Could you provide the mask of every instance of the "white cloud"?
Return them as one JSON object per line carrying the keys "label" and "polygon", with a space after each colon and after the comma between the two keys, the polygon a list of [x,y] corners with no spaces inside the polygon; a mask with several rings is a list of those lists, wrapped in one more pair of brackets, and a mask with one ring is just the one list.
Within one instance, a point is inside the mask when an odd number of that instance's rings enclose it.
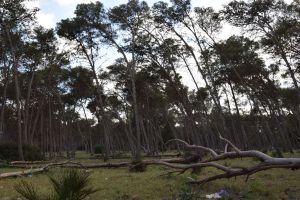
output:
{"label": "white cloud", "polygon": [[[39,10],[36,15],[38,23],[41,25],[46,28],[54,28],[55,26],[55,13],[45,13],[41,10]],[[41,4],[40,0],[26,0],[28,1],[24,1],[24,5],[28,8],[30,9],[37,8],[41,8]]]}
{"label": "white cloud", "polygon": [[37,19],[40,25],[44,26],[46,28],[54,28],[55,26],[55,20],[54,22],[55,14],[53,13],[44,13],[40,11],[40,12],[37,13]]}
{"label": "white cloud", "polygon": [[39,9],[40,5],[40,1],[38,0],[26,0],[28,1],[24,1],[24,4],[27,8],[32,9],[38,7]]}
{"label": "white cloud", "polygon": [[72,5],[76,4],[75,5],[79,3],[83,3],[96,2],[96,0],[54,0],[58,5],[63,6],[68,6]]}

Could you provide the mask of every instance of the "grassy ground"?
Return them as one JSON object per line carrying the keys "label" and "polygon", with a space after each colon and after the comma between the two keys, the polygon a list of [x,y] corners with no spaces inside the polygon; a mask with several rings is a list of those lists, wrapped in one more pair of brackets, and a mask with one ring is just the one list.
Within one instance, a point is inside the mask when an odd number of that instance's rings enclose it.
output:
{"label": "grassy ground", "polygon": [[[128,172],[128,169],[123,168],[117,169],[95,169],[91,171],[91,177],[92,185],[100,190],[89,198],[92,200],[135,200],[152,200],[193,199],[188,197],[194,197],[194,199],[204,199],[205,194],[209,194],[214,193],[221,189],[225,189],[230,193],[231,199],[247,199],[260,200],[271,199],[269,200],[281,199],[300,200],[300,170],[296,171],[277,169],[261,172],[251,176],[247,182],[245,182],[245,177],[239,177],[226,180],[219,180],[200,187],[191,187],[185,184],[189,177],[196,179],[206,177],[210,175],[218,173],[216,169],[208,168],[197,173],[197,174],[189,172],[179,176],[172,175],[170,176],[160,176],[166,172],[166,168],[157,166],[147,167],[146,172]],[[47,175],[55,175],[60,173],[64,169],[53,169],[46,174],[35,175],[31,177],[16,178],[0,180],[0,200],[6,200],[17,199],[18,195],[14,190],[14,186],[22,180],[28,181],[37,187],[40,193],[50,193],[50,186],[48,180]],[[245,165],[254,164],[256,161],[252,159],[242,159],[244,160],[224,161],[223,164],[228,165]],[[83,162],[103,162],[100,160],[88,160],[83,153],[79,153],[76,158]],[[4,168],[0,168],[0,173],[12,171],[18,171],[18,169]],[[299,158],[300,153],[292,155]],[[123,160],[112,160],[114,162],[125,161]]]}

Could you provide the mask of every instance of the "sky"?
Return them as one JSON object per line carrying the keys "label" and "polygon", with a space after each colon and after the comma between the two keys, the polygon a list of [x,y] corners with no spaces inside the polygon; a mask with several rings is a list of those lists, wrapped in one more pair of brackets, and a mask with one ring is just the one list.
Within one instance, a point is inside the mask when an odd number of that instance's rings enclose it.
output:
{"label": "sky", "polygon": [[[55,28],[56,23],[63,19],[72,17],[76,6],[79,3],[85,3],[94,2],[97,0],[26,0],[27,7],[32,8],[36,7],[41,8],[37,15],[38,22],[46,28]],[[222,5],[226,4],[232,0],[192,0],[192,5],[195,7],[201,6],[208,7],[212,7],[217,10],[221,9]],[[127,3],[127,0],[100,0],[106,8],[110,8],[122,4]],[[150,7],[154,3],[160,0],[145,0]],[[164,1],[168,2],[167,0]]]}

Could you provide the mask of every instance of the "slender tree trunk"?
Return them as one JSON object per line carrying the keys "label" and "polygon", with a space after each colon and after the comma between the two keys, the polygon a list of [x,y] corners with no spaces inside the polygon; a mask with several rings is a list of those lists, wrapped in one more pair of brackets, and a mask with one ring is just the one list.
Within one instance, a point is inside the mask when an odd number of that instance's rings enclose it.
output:
{"label": "slender tree trunk", "polygon": [[228,84],[229,84],[233,100],[234,100],[235,108],[236,108],[236,112],[238,116],[239,117],[240,117],[240,113],[239,108],[237,101],[236,96],[234,92],[232,84],[230,80],[228,80]]}
{"label": "slender tree trunk", "polygon": [[81,100],[81,105],[83,110],[86,123],[88,131],[89,143],[89,151],[92,155],[94,153],[94,149],[93,145],[92,134],[89,122],[87,116],[85,108],[82,101]]}
{"label": "slender tree trunk", "polygon": [[20,96],[21,96],[19,83],[18,74],[18,66],[19,64],[16,56],[15,49],[13,45],[9,30],[8,29],[6,26],[6,31],[9,43],[13,61],[13,71],[15,87],[16,95],[16,99],[17,117],[17,121],[18,139],[18,148],[19,158],[20,160],[24,160],[23,150],[22,133],[22,120]]}
{"label": "slender tree trunk", "polygon": [[[140,160],[141,158],[141,135],[140,124],[140,120],[138,108],[136,90],[136,83],[135,85],[136,77],[136,62],[134,53],[134,49],[132,49],[132,60],[130,64],[129,65],[130,76],[132,87],[132,88],[133,108],[135,120],[136,130],[137,139],[137,143],[136,156],[135,154],[136,160]],[[135,42],[135,38],[136,34],[135,31],[132,35],[132,44],[133,44],[132,48],[134,48]]]}
{"label": "slender tree trunk", "polygon": [[10,71],[8,66],[6,67],[5,61],[3,61],[4,63],[4,70],[6,70],[6,75],[5,82],[3,90],[3,101],[1,107],[0,124],[0,141],[3,137],[4,139],[4,124],[5,110],[7,99],[7,91],[9,79]]}
{"label": "slender tree trunk", "polygon": [[27,95],[25,103],[24,120],[23,127],[24,143],[27,144],[28,144],[28,138],[29,140],[28,131],[29,127],[28,123],[29,119],[29,103],[31,95],[32,87],[34,76],[35,74],[34,69],[32,69],[31,76],[28,87],[27,91]]}
{"label": "slender tree trunk", "polygon": [[107,116],[107,114],[104,109],[104,103],[102,97],[101,85],[98,79],[97,73],[96,70],[95,62],[92,49],[91,48],[91,52],[90,56],[85,46],[81,43],[80,44],[81,48],[87,59],[92,70],[94,78],[96,83],[96,88],[97,98],[100,108],[100,113],[99,113],[102,117],[103,118],[102,122],[103,128],[104,137],[105,143],[104,141],[105,149],[105,159],[108,158],[108,157],[110,153],[110,143],[109,136],[110,138],[109,132],[110,134],[109,120]]}

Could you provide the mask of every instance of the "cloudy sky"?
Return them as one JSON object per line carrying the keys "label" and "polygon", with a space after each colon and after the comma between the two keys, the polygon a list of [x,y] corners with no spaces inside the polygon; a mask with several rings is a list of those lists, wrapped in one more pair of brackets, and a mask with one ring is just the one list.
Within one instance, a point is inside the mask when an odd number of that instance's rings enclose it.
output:
{"label": "cloudy sky", "polygon": [[[40,24],[47,28],[54,28],[56,23],[65,18],[72,17],[76,6],[79,3],[88,3],[92,1],[94,2],[97,0],[27,0],[26,5],[31,8],[39,6],[40,10],[37,16]],[[212,7],[216,9],[220,9],[226,3],[230,2],[230,0],[192,0],[192,6],[199,6]],[[106,8],[112,7],[120,4],[127,3],[127,0],[100,0]],[[145,0],[151,6],[155,2],[160,0]]]}

